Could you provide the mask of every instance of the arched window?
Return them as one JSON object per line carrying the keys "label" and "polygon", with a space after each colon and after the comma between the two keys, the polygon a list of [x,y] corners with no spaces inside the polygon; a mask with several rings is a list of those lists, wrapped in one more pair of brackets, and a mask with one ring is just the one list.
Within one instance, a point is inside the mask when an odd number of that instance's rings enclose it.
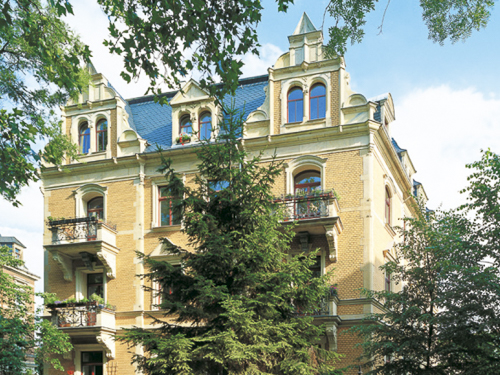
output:
{"label": "arched window", "polygon": [[205,140],[210,140],[211,136],[212,125],[211,120],[212,122],[212,117],[210,112],[203,112],[200,117],[199,124],[199,138]]}
{"label": "arched window", "polygon": [[305,171],[300,173],[295,177],[294,182],[294,189],[296,194],[300,194],[307,195],[311,193],[315,190],[321,190],[321,177],[320,172],[314,171],[308,170],[310,171]]}
{"label": "arched window", "polygon": [[101,119],[97,124],[96,130],[97,140],[97,151],[105,151],[107,146],[107,133],[108,127],[107,120],[103,119]]}
{"label": "arched window", "polygon": [[103,211],[104,204],[103,203],[103,197],[98,197],[91,199],[87,204],[87,216],[90,217],[95,217],[102,220],[104,218]]}
{"label": "arched window", "polygon": [[390,191],[388,187],[386,187],[385,190],[385,220],[386,224],[391,225],[391,196]]}
{"label": "arched window", "polygon": [[86,154],[89,152],[90,148],[90,129],[87,122],[84,122],[80,125],[79,130],[79,150],[81,154]]}
{"label": "arched window", "polygon": [[303,93],[301,87],[294,87],[289,91],[288,96],[288,123],[299,122],[303,122]]}
{"label": "arched window", "polygon": [[318,84],[313,85],[310,92],[310,120],[325,118],[326,110],[326,89],[324,85],[320,83],[316,83]]}
{"label": "arched window", "polygon": [[191,134],[192,132],[192,122],[189,115],[186,115],[182,117],[180,123],[180,134]]}

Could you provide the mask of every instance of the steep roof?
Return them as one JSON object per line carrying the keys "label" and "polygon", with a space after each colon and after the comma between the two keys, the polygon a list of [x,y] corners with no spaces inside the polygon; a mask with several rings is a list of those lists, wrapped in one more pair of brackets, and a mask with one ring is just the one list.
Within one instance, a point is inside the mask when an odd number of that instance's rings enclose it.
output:
{"label": "steep roof", "polygon": [[15,243],[23,248],[27,248],[15,237],[0,236],[0,245],[3,245]]}
{"label": "steep roof", "polygon": [[306,12],[304,12],[293,34],[294,35],[306,34],[307,33],[317,31],[317,30],[308,16]]}
{"label": "steep roof", "polygon": [[[129,120],[139,135],[146,140],[151,146],[148,147],[147,152],[151,152],[156,151],[156,144],[164,149],[172,147],[172,108],[168,105],[163,106],[154,102],[154,96],[150,95],[126,100],[128,104]],[[266,97],[265,88],[268,84],[268,75],[262,75],[262,76],[240,79],[239,84],[234,96],[226,96],[223,100],[223,104],[230,107],[234,101],[234,108],[238,111],[244,114],[244,118],[261,106],[263,105]],[[179,91],[174,91],[161,94],[170,102]]]}

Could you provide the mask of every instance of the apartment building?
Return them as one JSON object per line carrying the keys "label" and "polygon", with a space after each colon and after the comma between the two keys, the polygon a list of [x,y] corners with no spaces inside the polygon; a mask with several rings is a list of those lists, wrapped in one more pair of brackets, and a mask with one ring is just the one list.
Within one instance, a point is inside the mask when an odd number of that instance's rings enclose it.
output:
{"label": "apartment building", "polygon": [[[150,95],[125,100],[95,67],[91,67],[93,85],[75,102],[70,102],[63,110],[63,129],[80,148],[81,155],[78,161],[68,160],[64,169],[49,167],[42,175],[46,225],[44,237],[45,258],[45,290],[57,294],[60,301],[48,309],[54,323],[70,335],[75,350],[62,359],[65,369],[76,375],[105,374],[136,375],[128,348],[114,340],[124,327],[151,327],[151,315],[159,316],[154,295],[142,289],[146,282],[134,276],[145,272],[136,250],[178,265],[180,258],[162,254],[161,236],[181,247],[187,243],[182,231],[182,218],[171,210],[163,189],[165,178],[157,170],[161,161],[156,146],[162,147],[164,155],[172,159],[174,168],[190,182],[197,170],[196,150],[200,138],[213,139],[221,107],[192,79],[180,91],[165,93],[170,106],[159,106]],[[422,185],[414,180],[415,169],[407,152],[391,138],[391,127],[396,115],[392,95],[385,94],[370,99],[352,90],[343,57],[325,59],[322,36],[305,13],[289,39],[289,48],[264,75],[241,79],[235,96],[226,99],[246,114],[243,143],[250,153],[264,152],[264,163],[276,150],[277,159],[285,161],[285,167],[274,187],[274,195],[290,207],[290,219],[298,222],[291,251],[318,249],[315,270],[319,275],[335,268],[333,284],[339,286],[319,309],[315,319],[327,327],[321,346],[345,355],[341,365],[351,364],[359,354],[356,338],[340,334],[380,307],[379,302],[363,298],[360,288],[381,290],[394,287],[389,277],[378,268],[394,255],[394,245],[400,240],[393,228],[404,216],[412,216],[411,204],[415,195],[426,196]],[[143,353],[138,346],[134,353]]]}
{"label": "apartment building", "polygon": [[[11,276],[15,282],[21,285],[29,286],[34,292],[35,286],[35,282],[41,278],[30,271],[25,266],[19,267],[4,266],[0,271],[5,273]],[[24,261],[27,249],[16,237],[10,236],[2,236],[0,233],[0,246],[7,246],[10,250],[11,256]],[[35,368],[34,356],[29,352],[26,356],[26,367],[31,369]],[[33,306],[33,314],[34,312],[34,304]]]}

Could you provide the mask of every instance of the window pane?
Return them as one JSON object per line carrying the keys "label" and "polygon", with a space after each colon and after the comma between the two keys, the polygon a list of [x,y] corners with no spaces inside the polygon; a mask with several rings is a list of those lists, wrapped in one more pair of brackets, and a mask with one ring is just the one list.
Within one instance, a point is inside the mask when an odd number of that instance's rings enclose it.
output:
{"label": "window pane", "polygon": [[171,192],[169,191],[171,190],[166,187],[160,187],[160,197],[167,197],[172,196]]}
{"label": "window pane", "polygon": [[228,181],[210,181],[209,184],[209,188],[214,191],[217,192],[225,189],[230,186]]}
{"label": "window pane", "polygon": [[81,153],[85,154],[89,152],[90,146],[90,128],[89,128],[87,123],[85,123],[80,126],[79,137],[80,153]]}
{"label": "window pane", "polygon": [[326,94],[326,90],[324,85],[320,84],[315,84],[311,90],[311,97],[316,96],[323,96]]}
{"label": "window pane", "polygon": [[318,115],[318,99],[320,98],[311,98],[310,103],[310,119],[313,120],[319,118]]}
{"label": "window pane", "polygon": [[296,88],[292,89],[289,93],[288,100],[293,100],[302,99],[303,97],[303,93],[301,89],[302,88]]}
{"label": "window pane", "polygon": [[202,139],[207,140],[211,138],[211,127],[212,129],[211,120],[211,113],[207,112],[206,112],[201,115],[200,122],[200,139]]}
{"label": "window pane", "polygon": [[187,116],[186,116],[181,119],[181,121],[180,132],[186,134],[191,134],[192,132],[192,124],[191,119]]}
{"label": "window pane", "polygon": [[326,97],[323,96],[323,97],[318,98],[318,118],[325,118],[326,114]]}
{"label": "window pane", "polygon": [[88,207],[90,209],[102,209],[103,207],[103,198],[95,198],[90,201],[89,200]]}
{"label": "window pane", "polygon": [[82,352],[82,364],[92,363],[95,364],[102,363],[103,361],[103,356],[102,352],[98,351],[96,352]]}
{"label": "window pane", "polygon": [[88,283],[93,284],[102,284],[103,282],[103,274],[101,273],[98,273],[94,274],[88,274]]}
{"label": "window pane", "polygon": [[295,184],[318,183],[321,183],[320,173],[316,171],[307,171],[299,174],[295,177]]}
{"label": "window pane", "polygon": [[160,225],[163,226],[172,225],[171,222],[171,214],[170,199],[168,199],[160,201]]}

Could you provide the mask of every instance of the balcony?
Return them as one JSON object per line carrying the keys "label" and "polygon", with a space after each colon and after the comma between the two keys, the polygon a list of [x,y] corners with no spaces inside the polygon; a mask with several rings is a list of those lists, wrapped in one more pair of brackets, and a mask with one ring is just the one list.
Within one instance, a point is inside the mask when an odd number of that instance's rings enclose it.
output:
{"label": "balcony", "polygon": [[325,296],[321,298],[319,305],[311,312],[301,312],[298,308],[296,314],[300,316],[312,316],[316,318],[337,317],[337,305],[339,301],[338,297],[336,293],[336,289],[332,288]]}
{"label": "balcony", "polygon": [[115,357],[115,346],[114,339],[116,331],[115,324],[115,314],[114,307],[107,307],[97,304],[96,301],[85,302],[53,304],[46,306],[51,312],[51,320],[53,324],[70,336],[73,345],[94,343],[101,346],[106,353],[107,357],[111,359]]}
{"label": "balcony", "polygon": [[57,220],[48,221],[49,228],[52,232],[52,238],[51,245],[67,244],[84,243],[90,241],[104,241],[116,247],[116,225],[115,225],[99,220],[95,217],[83,217],[81,218],[76,218]]}
{"label": "balcony", "polygon": [[82,218],[76,218],[56,220],[49,220],[47,223],[49,230],[52,232],[49,243],[45,243],[44,246],[52,255],[53,259],[57,262],[64,274],[65,281],[72,281],[73,277],[73,260],[81,259],[88,268],[92,269],[94,261],[100,261],[106,269],[108,278],[115,278],[116,272],[116,256],[120,250],[116,247],[116,226],[97,219],[96,217],[84,217]]}
{"label": "balcony", "polygon": [[309,243],[309,235],[315,235],[324,234],[327,238],[330,254],[330,258],[333,262],[337,260],[337,238],[343,230],[342,223],[338,215],[340,208],[338,203],[338,199],[334,191],[324,191],[316,190],[308,194],[291,194],[275,198],[274,201],[281,209],[283,214],[283,225],[295,223],[294,231],[298,233],[303,251],[308,251]]}

